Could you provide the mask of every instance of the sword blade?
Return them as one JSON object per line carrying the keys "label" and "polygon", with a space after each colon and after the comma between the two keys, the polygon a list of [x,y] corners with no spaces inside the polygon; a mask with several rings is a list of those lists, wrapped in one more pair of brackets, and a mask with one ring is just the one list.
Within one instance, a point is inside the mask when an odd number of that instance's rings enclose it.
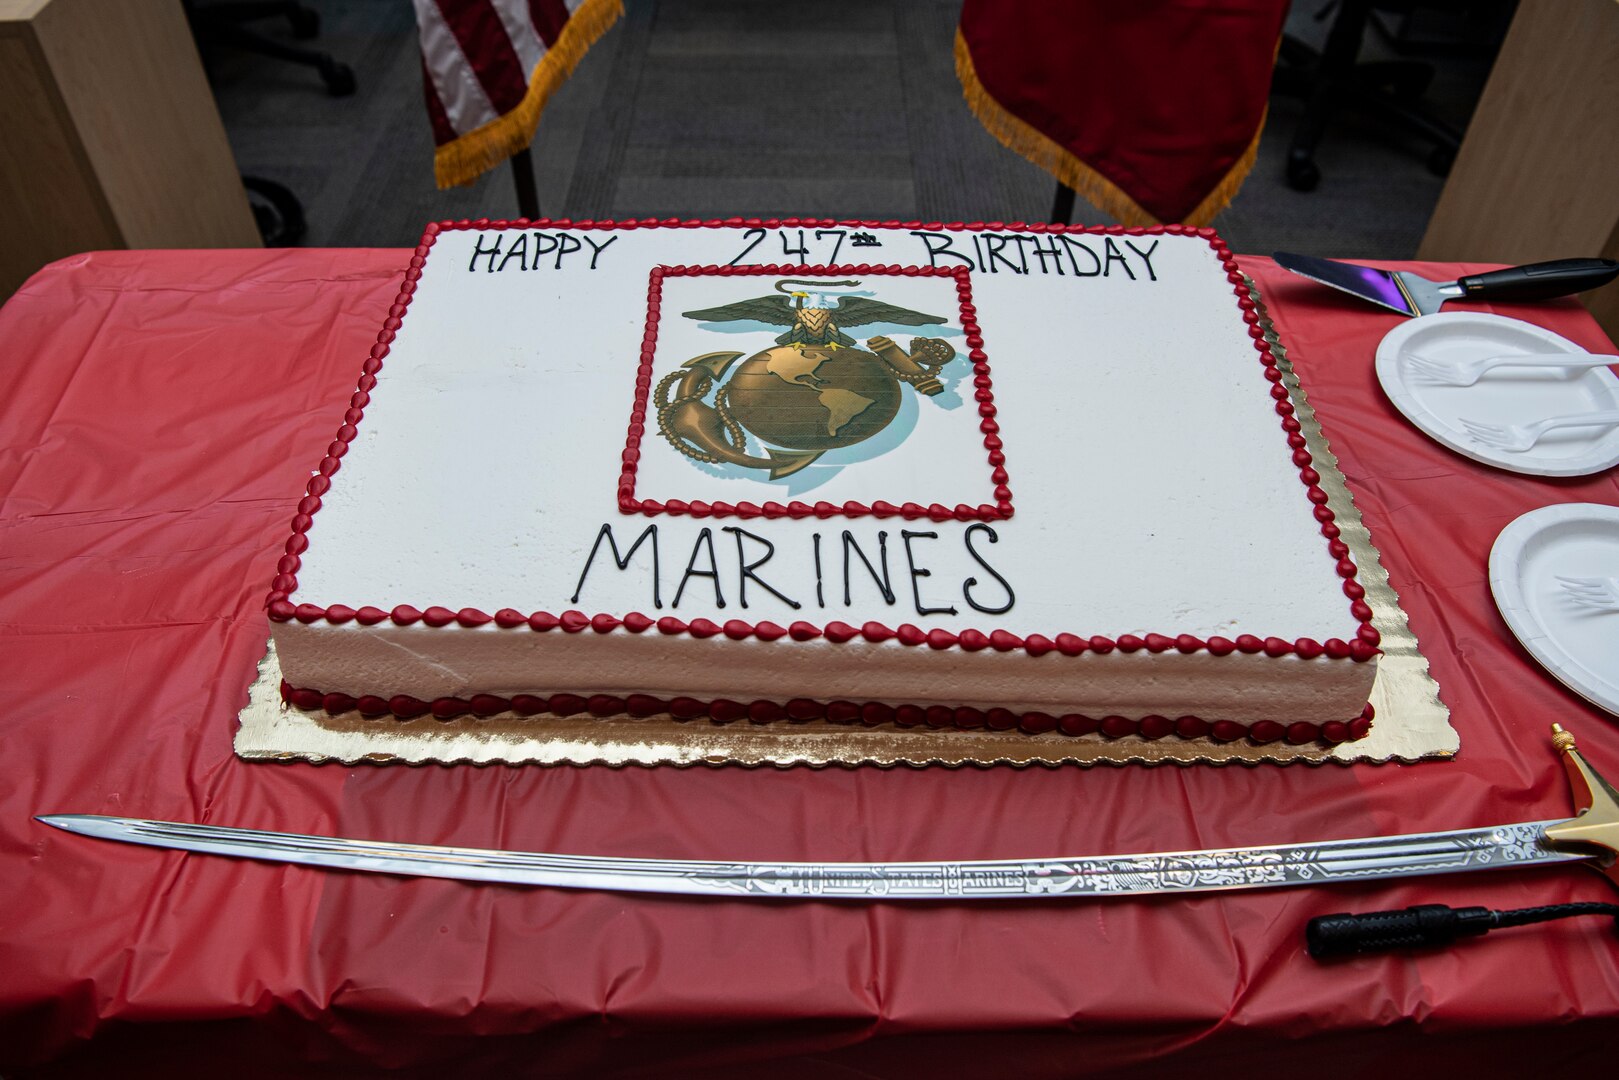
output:
{"label": "sword blade", "polygon": [[1226,849],[1044,859],[851,863],[667,860],[519,852],[370,841],[130,818],[67,814],[38,817],[43,823],[88,836],[159,847],[353,871],[568,888],[734,897],[909,900],[1026,898],[1048,896],[1112,896],[1267,888],[1579,861],[1589,856],[1557,849],[1544,836],[1550,821],[1409,835]]}

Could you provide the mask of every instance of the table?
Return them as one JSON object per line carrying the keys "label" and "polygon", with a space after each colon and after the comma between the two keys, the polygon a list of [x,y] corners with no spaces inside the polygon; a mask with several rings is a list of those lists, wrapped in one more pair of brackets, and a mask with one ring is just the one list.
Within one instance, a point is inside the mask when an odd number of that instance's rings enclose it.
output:
{"label": "table", "polygon": [[[1619,777],[1619,726],[1545,675],[1512,639],[1490,601],[1484,563],[1496,532],[1523,511],[1557,501],[1619,502],[1615,475],[1567,481],[1520,478],[1455,457],[1400,421],[1374,382],[1371,353],[1396,318],[1280,272],[1265,258],[1241,260],[1259,283],[1432,665],[1463,741],[1456,761],[1412,766],[1006,770],[824,770],[364,767],[247,764],[232,757],[233,721],[267,634],[261,603],[293,505],[393,295],[407,255],[396,250],[89,253],[46,266],[0,312],[0,1073],[48,1064],[43,1075],[140,1075],[186,1065],[242,1075],[351,1075],[364,1064],[412,1075],[639,1071],[741,1075],[1046,1075],[1169,1068],[1220,1075],[1253,1060],[1327,1077],[1444,1067],[1500,1076],[1597,1062],[1619,1036],[1619,939],[1603,919],[1503,931],[1445,952],[1319,965],[1303,954],[1302,927],[1314,915],[1439,901],[1505,908],[1614,897],[1599,876],[1574,867],[1318,890],[1070,903],[851,905],[632,897],[331,873],[101,843],[53,831],[30,819],[38,812],[109,813],[430,843],[690,858],[921,859],[1161,850],[1462,827],[1568,815],[1566,782],[1546,738],[1552,720],[1572,728],[1595,768]],[[1611,347],[1575,302],[1491,309],[1536,320],[1596,351]],[[1480,265],[1406,263],[1400,266],[1449,280]]]}

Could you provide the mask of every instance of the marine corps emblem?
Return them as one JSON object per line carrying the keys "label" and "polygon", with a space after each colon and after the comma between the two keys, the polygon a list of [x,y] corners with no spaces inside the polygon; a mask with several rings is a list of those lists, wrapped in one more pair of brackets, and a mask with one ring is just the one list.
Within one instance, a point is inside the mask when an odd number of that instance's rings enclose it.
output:
{"label": "marine corps emblem", "polygon": [[[886,335],[870,337],[863,348],[845,331],[872,324],[939,325],[946,319],[860,296],[842,295],[824,306],[805,302],[831,288],[857,288],[862,282],[784,279],[775,282],[775,294],[682,313],[686,318],[711,323],[745,322],[787,327],[772,346],[744,359],[741,351],[710,352],[694,357],[659,381],[653,398],[659,432],[678,452],[697,462],[764,470],[772,481],[798,472],[830,450],[856,445],[882,432],[899,412],[906,387],[930,398],[944,389],[937,374],[957,356],[954,347],[938,338],[913,337],[908,351]],[[748,434],[762,446],[764,457],[749,452]]]}

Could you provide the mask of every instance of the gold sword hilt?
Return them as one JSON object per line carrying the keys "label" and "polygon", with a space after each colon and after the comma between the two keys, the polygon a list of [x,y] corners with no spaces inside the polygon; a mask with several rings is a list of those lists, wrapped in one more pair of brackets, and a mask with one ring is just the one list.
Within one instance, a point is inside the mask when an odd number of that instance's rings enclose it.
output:
{"label": "gold sword hilt", "polygon": [[1595,856],[1589,864],[1619,887],[1619,792],[1587,763],[1577,750],[1574,736],[1555,722],[1552,726],[1553,746],[1561,753],[1572,791],[1577,816],[1546,828],[1545,837],[1555,846],[1567,845],[1580,853]]}

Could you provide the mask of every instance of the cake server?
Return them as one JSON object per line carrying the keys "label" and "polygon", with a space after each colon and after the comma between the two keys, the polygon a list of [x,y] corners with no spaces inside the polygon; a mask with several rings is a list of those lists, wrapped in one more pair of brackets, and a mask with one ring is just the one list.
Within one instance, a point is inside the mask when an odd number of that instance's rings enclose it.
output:
{"label": "cake server", "polygon": [[1436,282],[1407,271],[1388,271],[1329,259],[1278,251],[1272,257],[1282,268],[1408,316],[1435,314],[1447,300],[1539,300],[1569,295],[1605,285],[1619,276],[1619,261],[1599,258],[1578,258],[1536,263],[1466,276],[1450,282]]}
{"label": "cake server", "polygon": [[75,833],[145,845],[355,871],[583,889],[754,898],[881,900],[1001,899],[1058,896],[1115,896],[1267,888],[1587,861],[1619,885],[1619,794],[1578,756],[1572,736],[1554,724],[1554,745],[1562,754],[1579,812],[1576,818],[1396,836],[1177,852],[1021,860],[840,863],[670,860],[533,853],[354,840],[194,824],[72,814],[43,816],[37,820]]}

